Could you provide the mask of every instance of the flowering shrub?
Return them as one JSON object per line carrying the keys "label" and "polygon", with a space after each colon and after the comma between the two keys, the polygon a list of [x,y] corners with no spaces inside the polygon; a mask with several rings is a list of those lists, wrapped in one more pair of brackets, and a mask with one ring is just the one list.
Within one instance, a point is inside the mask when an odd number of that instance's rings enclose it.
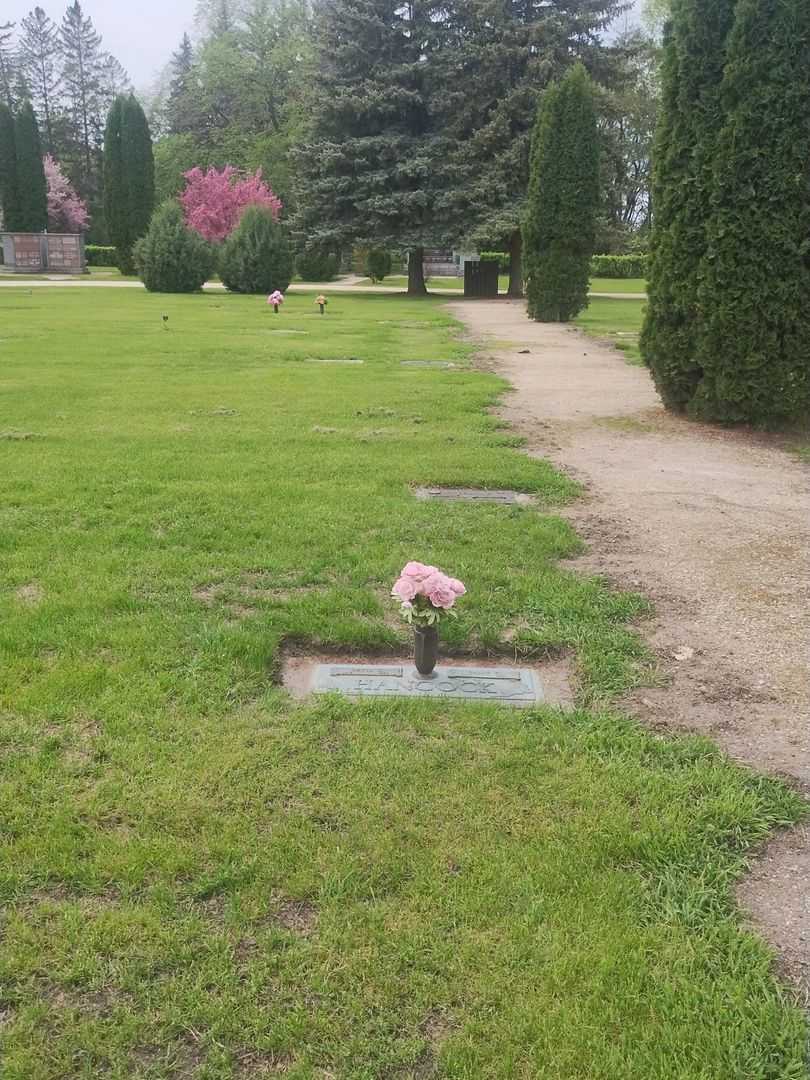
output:
{"label": "flowering shrub", "polygon": [[59,233],[82,233],[88,229],[90,219],[86,204],[78,195],[57,161],[50,155],[45,155],[43,163],[47,186],[48,231]]}
{"label": "flowering shrub", "polygon": [[434,625],[444,616],[455,614],[452,610],[457,599],[466,594],[466,588],[462,582],[445,574],[434,566],[411,561],[403,569],[392,590],[392,596],[400,601],[402,614],[407,622]]}
{"label": "flowering shrub", "polygon": [[222,171],[212,168],[204,172],[198,166],[185,173],[186,187],[180,198],[187,224],[210,242],[219,243],[226,239],[237,227],[247,206],[259,206],[270,211],[274,219],[278,220],[282,206],[281,201],[263,181],[261,170],[243,177],[234,166],[226,166]]}

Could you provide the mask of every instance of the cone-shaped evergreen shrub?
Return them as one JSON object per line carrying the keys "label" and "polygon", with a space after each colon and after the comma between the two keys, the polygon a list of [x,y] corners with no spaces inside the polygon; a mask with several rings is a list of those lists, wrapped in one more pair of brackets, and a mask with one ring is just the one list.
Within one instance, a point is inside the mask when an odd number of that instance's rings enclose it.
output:
{"label": "cone-shaped evergreen shrub", "polygon": [[369,250],[366,258],[365,269],[366,275],[374,282],[381,281],[391,273],[392,261],[390,251],[378,248],[373,248]]}
{"label": "cone-shaped evergreen shrub", "polygon": [[220,274],[226,287],[235,292],[268,294],[276,290],[285,291],[289,286],[293,273],[293,259],[285,228],[276,221],[270,211],[258,206],[249,206],[245,211],[238,226],[222,245],[219,262]]}
{"label": "cone-shaped evergreen shrub", "polygon": [[10,225],[16,231],[37,233],[47,229],[47,188],[39,130],[31,103],[26,101],[20,109],[15,119],[15,137],[17,190],[16,195],[17,209],[16,220]]}
{"label": "cone-shaped evergreen shrub", "polygon": [[108,116],[105,134],[104,161],[104,209],[109,237],[117,250],[119,267],[125,275],[133,272],[133,248],[138,239],[144,236],[149,225],[154,205],[154,163],[151,136],[147,120],[142,108],[134,97],[121,95],[115,99]]}
{"label": "cone-shaped evergreen shrub", "polygon": [[806,0],[740,0],[729,46],[722,96],[728,114],[717,144],[712,209],[699,294],[702,329],[699,358],[704,376],[689,409],[693,414],[715,421],[769,424],[801,417],[810,410],[810,3]]}
{"label": "cone-shaped evergreen shrub", "polygon": [[0,101],[0,208],[5,229],[15,229],[18,216],[16,147],[14,118],[10,110],[4,103]]}
{"label": "cone-shaped evergreen shrub", "polygon": [[328,282],[333,280],[337,275],[339,264],[337,255],[320,248],[308,248],[299,254],[296,260],[296,269],[298,274],[303,281],[318,282]]}
{"label": "cone-shaped evergreen shrub", "polygon": [[148,290],[154,292],[187,293],[198,291],[214,270],[215,260],[212,248],[200,235],[186,226],[182,209],[177,202],[170,200],[161,205],[154,213],[146,236],[136,244],[135,259],[141,279]]}
{"label": "cone-shaped evergreen shrub", "polygon": [[697,357],[699,338],[697,299],[699,269],[706,243],[706,228],[712,200],[714,156],[724,114],[720,91],[728,35],[733,19],[734,0],[674,0],[672,22],[667,32],[662,77],[662,110],[655,142],[652,193],[653,226],[647,312],[641,340],[642,352],[666,407],[679,411],[686,408],[703,376]]}
{"label": "cone-shaped evergreen shrub", "polygon": [[592,84],[583,65],[577,64],[556,84],[551,85],[543,95],[533,137],[531,167],[526,216],[523,233],[529,316],[540,321],[569,321],[587,306],[591,259],[594,249],[597,213],[600,200],[600,155]]}

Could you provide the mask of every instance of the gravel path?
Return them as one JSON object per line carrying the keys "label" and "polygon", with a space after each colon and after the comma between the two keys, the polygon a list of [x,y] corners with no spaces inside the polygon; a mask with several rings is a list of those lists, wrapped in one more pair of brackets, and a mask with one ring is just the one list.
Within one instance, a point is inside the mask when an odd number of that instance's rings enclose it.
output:
{"label": "gravel path", "polygon": [[[529,322],[520,302],[451,303],[450,309],[516,390],[505,398],[502,414],[528,441],[529,452],[548,458],[585,485],[587,496],[565,512],[589,543],[590,553],[574,564],[584,572],[604,575],[621,587],[640,591],[655,600],[656,616],[642,627],[667,679],[667,686],[633,692],[625,706],[651,726],[707,733],[738,760],[757,769],[782,776],[810,795],[810,468],[792,457],[777,438],[698,425],[664,412],[646,369],[629,366],[618,352],[566,326]],[[810,832],[795,830],[776,839],[761,855],[752,877],[741,887],[740,898],[758,925],[779,949],[785,971],[810,994]]]}

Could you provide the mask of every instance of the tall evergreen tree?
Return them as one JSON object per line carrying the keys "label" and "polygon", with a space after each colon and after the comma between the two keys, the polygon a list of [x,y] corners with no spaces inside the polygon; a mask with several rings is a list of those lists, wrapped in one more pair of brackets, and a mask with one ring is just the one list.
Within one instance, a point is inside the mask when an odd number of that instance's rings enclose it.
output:
{"label": "tall evergreen tree", "polygon": [[13,36],[15,24],[14,22],[8,22],[0,25],[0,100],[10,109],[14,108],[15,100],[14,87],[17,67]]}
{"label": "tall evergreen tree", "polygon": [[27,101],[19,110],[15,119],[15,134],[18,218],[10,226],[17,231],[40,232],[47,229],[47,189],[42,150],[37,122],[32,105]]}
{"label": "tall evergreen tree", "polygon": [[20,41],[20,65],[25,75],[30,91],[31,98],[43,136],[44,145],[48,153],[53,153],[55,148],[54,135],[54,115],[57,107],[61,78],[59,67],[59,42],[58,27],[38,5],[21,23],[22,33]]}
{"label": "tall evergreen tree", "polygon": [[584,66],[577,64],[558,82],[544,92],[533,137],[530,182],[523,233],[529,316],[540,321],[568,321],[587,306],[591,258],[593,254],[600,195],[600,156],[593,88]]}
{"label": "tall evergreen tree", "polygon": [[652,192],[653,218],[649,299],[642,337],[642,351],[665,405],[677,411],[686,409],[703,375],[698,358],[698,279],[706,242],[706,225],[710,214],[717,138],[724,118],[720,89],[726,55],[726,44],[733,19],[735,0],[674,0],[672,24],[666,35],[662,112],[655,148]]}
{"label": "tall evergreen tree", "polygon": [[154,162],[150,131],[143,109],[134,97],[117,97],[110,111],[105,132],[104,163],[104,207],[109,237],[117,250],[119,267],[123,273],[130,274],[134,271],[133,250],[136,241],[146,234],[154,207]]}
{"label": "tall evergreen tree", "polygon": [[166,107],[168,130],[171,135],[181,134],[194,130],[198,112],[193,97],[193,76],[194,54],[191,40],[187,32],[183,37],[178,48],[172,55],[170,63],[171,79]]}
{"label": "tall evergreen tree", "polygon": [[598,83],[611,86],[617,68],[616,49],[605,46],[604,31],[628,5],[624,0],[458,0],[446,0],[442,7],[443,48],[432,66],[432,112],[440,121],[444,145],[440,164],[444,175],[437,210],[452,236],[469,238],[479,245],[506,247],[511,250],[510,295],[522,295],[521,228],[528,185],[531,137],[542,89],[580,60]]}
{"label": "tall evergreen tree", "polygon": [[15,128],[13,113],[4,102],[0,100],[0,205],[3,227],[7,229],[15,228],[19,217]]}
{"label": "tall evergreen tree", "polygon": [[803,0],[740,0],[729,44],[721,97],[727,115],[714,152],[713,193],[699,290],[701,337],[698,360],[703,377],[689,408],[692,413],[714,421],[768,424],[810,415],[810,61],[810,4]]}
{"label": "tall evergreen tree", "polygon": [[63,67],[63,82],[72,129],[72,136],[78,151],[74,172],[80,191],[85,194],[92,193],[96,187],[97,153],[102,132],[103,118],[102,70],[103,58],[101,39],[89,17],[85,17],[79,0],[75,0],[68,7],[61,24],[59,33]]}
{"label": "tall evergreen tree", "polygon": [[355,244],[410,249],[408,292],[423,295],[423,246],[439,239],[443,232],[434,211],[439,146],[430,109],[427,72],[438,22],[438,7],[430,0],[416,0],[404,5],[394,0],[326,0],[316,22],[319,38],[318,70],[310,139],[298,153],[300,216],[297,224],[309,245],[337,251]]}

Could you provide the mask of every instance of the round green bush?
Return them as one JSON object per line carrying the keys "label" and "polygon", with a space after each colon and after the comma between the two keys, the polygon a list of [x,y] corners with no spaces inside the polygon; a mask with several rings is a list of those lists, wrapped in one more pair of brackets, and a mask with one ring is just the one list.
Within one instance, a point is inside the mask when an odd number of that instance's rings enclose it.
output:
{"label": "round green bush", "polygon": [[289,286],[293,273],[293,258],[285,229],[274,218],[270,210],[257,206],[250,206],[245,211],[238,226],[222,245],[220,256],[220,274],[225,285],[231,291],[251,294],[255,293],[268,294],[276,290],[285,291]]}
{"label": "round green bush", "polygon": [[200,235],[186,226],[182,209],[177,202],[171,200],[161,205],[154,213],[147,234],[135,246],[135,259],[140,277],[147,289],[152,292],[173,293],[189,293],[199,291],[214,270],[215,260],[211,247]]}
{"label": "round green bush", "polygon": [[367,255],[365,267],[366,275],[373,281],[382,281],[386,276],[390,275],[392,263],[390,251],[377,248],[375,249],[370,249]]}
{"label": "round green bush", "polygon": [[337,275],[339,264],[337,255],[317,248],[305,249],[298,256],[296,262],[296,270],[302,280],[313,282],[325,282],[332,281]]}

